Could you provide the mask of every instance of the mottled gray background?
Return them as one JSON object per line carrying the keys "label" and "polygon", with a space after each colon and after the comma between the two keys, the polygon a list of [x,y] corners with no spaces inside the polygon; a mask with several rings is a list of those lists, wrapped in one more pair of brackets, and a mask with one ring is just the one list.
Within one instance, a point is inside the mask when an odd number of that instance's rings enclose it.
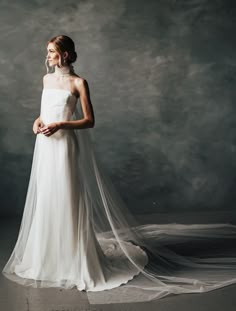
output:
{"label": "mottled gray background", "polygon": [[76,72],[88,81],[96,118],[94,132],[96,152],[121,195],[132,211],[136,213],[146,213],[159,211],[204,210],[234,209],[236,172],[236,120],[235,91],[236,55],[235,50],[236,16],[235,1],[217,0],[213,1],[201,0],[147,0],[57,1],[36,0],[26,1],[1,1],[0,8],[1,49],[0,54],[0,90],[1,198],[1,214],[22,214],[30,171],[35,138],[32,129],[32,123],[39,113],[42,87],[42,77],[45,72],[44,61],[46,53],[46,41],[55,35],[64,34],[71,36],[75,41],[78,59],[75,65]]}

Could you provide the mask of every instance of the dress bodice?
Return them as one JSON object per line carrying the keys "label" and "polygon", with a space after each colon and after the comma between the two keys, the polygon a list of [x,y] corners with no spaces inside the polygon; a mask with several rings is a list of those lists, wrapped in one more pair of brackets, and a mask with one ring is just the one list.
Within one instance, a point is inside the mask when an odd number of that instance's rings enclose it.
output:
{"label": "dress bodice", "polygon": [[64,89],[48,88],[44,88],[42,92],[40,117],[44,124],[60,121],[67,121],[71,120],[76,108],[77,97],[68,90]]}

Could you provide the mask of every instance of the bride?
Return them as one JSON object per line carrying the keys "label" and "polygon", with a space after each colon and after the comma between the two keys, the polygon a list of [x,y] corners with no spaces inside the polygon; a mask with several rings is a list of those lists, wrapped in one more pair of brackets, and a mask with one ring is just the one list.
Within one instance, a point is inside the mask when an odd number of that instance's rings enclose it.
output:
{"label": "bride", "polygon": [[[9,279],[25,286],[40,287],[54,287],[68,289],[75,288],[80,291],[95,292],[112,289],[126,297],[133,292],[132,301],[142,301],[156,299],[172,294],[205,292],[231,284],[236,283],[236,250],[233,246],[236,235],[236,226],[231,224],[187,225],[173,223],[164,225],[152,224],[140,225],[128,210],[109,178],[102,169],[93,149],[92,138],[95,119],[87,81],[75,73],[72,65],[77,57],[73,40],[67,36],[59,35],[47,41],[46,74],[43,79],[43,87],[41,101],[40,114],[33,124],[33,131],[36,135],[31,171],[22,219],[16,244],[2,272]],[[108,295],[113,291],[108,291]]]}

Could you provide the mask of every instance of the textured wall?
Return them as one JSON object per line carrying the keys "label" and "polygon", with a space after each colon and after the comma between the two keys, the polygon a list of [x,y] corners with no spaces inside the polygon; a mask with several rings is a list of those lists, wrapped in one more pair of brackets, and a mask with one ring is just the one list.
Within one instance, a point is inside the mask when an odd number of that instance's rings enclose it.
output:
{"label": "textured wall", "polygon": [[30,170],[35,137],[32,131],[32,122],[39,114],[42,85],[42,77],[45,72],[44,61],[46,53],[46,41],[54,35],[65,34],[74,38],[79,58],[75,64],[76,72],[88,80],[96,118],[94,132],[96,152],[123,198],[134,212],[169,211],[185,208],[190,210],[234,208],[235,197],[236,141],[236,108],[234,104],[236,60],[235,53],[236,10],[234,1],[180,0],[143,0],[61,1],[1,1],[0,10],[1,43],[0,58],[0,107],[1,121],[0,126],[1,168],[1,213],[22,214]]}

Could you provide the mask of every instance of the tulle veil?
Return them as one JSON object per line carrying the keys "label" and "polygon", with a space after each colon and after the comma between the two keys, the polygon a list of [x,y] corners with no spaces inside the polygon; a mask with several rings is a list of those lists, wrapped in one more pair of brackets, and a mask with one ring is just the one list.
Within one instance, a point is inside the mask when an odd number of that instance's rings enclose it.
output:
{"label": "tulle veil", "polygon": [[[127,301],[127,290],[130,290],[130,301],[144,301],[156,299],[172,294],[207,292],[236,282],[236,249],[234,245],[236,237],[236,226],[230,223],[222,224],[194,224],[188,225],[175,223],[163,224],[140,224],[133,214],[131,213],[114,186],[112,181],[102,167],[101,162],[93,147],[93,133],[89,130],[76,132],[81,150],[81,164],[88,194],[93,202],[91,206],[93,223],[99,238],[109,238],[116,239],[124,253],[140,272],[138,277],[116,289],[116,293],[120,294],[125,291]],[[139,266],[132,257],[123,241],[129,241],[142,247],[148,254],[149,262],[144,268]],[[92,301],[104,303],[104,298],[100,301],[97,293],[90,295]],[[77,109],[75,113],[75,118],[80,118],[81,114]],[[107,298],[110,302],[115,301],[115,296]],[[189,247],[189,251],[185,247]]]}
{"label": "tulle veil", "polygon": [[[236,249],[234,245],[236,237],[236,226],[230,223],[222,224],[197,224],[187,225],[175,223],[161,224],[140,224],[128,208],[115,188],[111,179],[102,167],[100,160],[94,149],[92,129],[75,130],[79,148],[78,160],[80,173],[83,177],[84,189],[88,209],[88,226],[92,225],[100,243],[108,239],[114,239],[119,245],[123,253],[139,272],[132,280],[113,290],[106,292],[106,297],[97,293],[89,293],[90,303],[109,303],[116,302],[117,294],[123,295],[122,301],[148,301],[158,299],[171,294],[194,293],[207,292],[228,285],[236,283]],[[37,197],[36,186],[36,167],[38,152],[37,137],[34,148],[34,154],[23,216],[16,245],[3,271],[6,277],[26,286],[30,285],[34,287],[47,287],[47,283],[37,280],[31,280],[19,278],[12,273],[12,268],[16,263],[21,261],[34,216]],[[147,253],[150,262],[144,267],[140,266],[123,241],[128,241],[140,247]],[[80,119],[82,115],[81,107],[77,105],[72,120]],[[65,284],[61,284],[61,288],[67,288]]]}

